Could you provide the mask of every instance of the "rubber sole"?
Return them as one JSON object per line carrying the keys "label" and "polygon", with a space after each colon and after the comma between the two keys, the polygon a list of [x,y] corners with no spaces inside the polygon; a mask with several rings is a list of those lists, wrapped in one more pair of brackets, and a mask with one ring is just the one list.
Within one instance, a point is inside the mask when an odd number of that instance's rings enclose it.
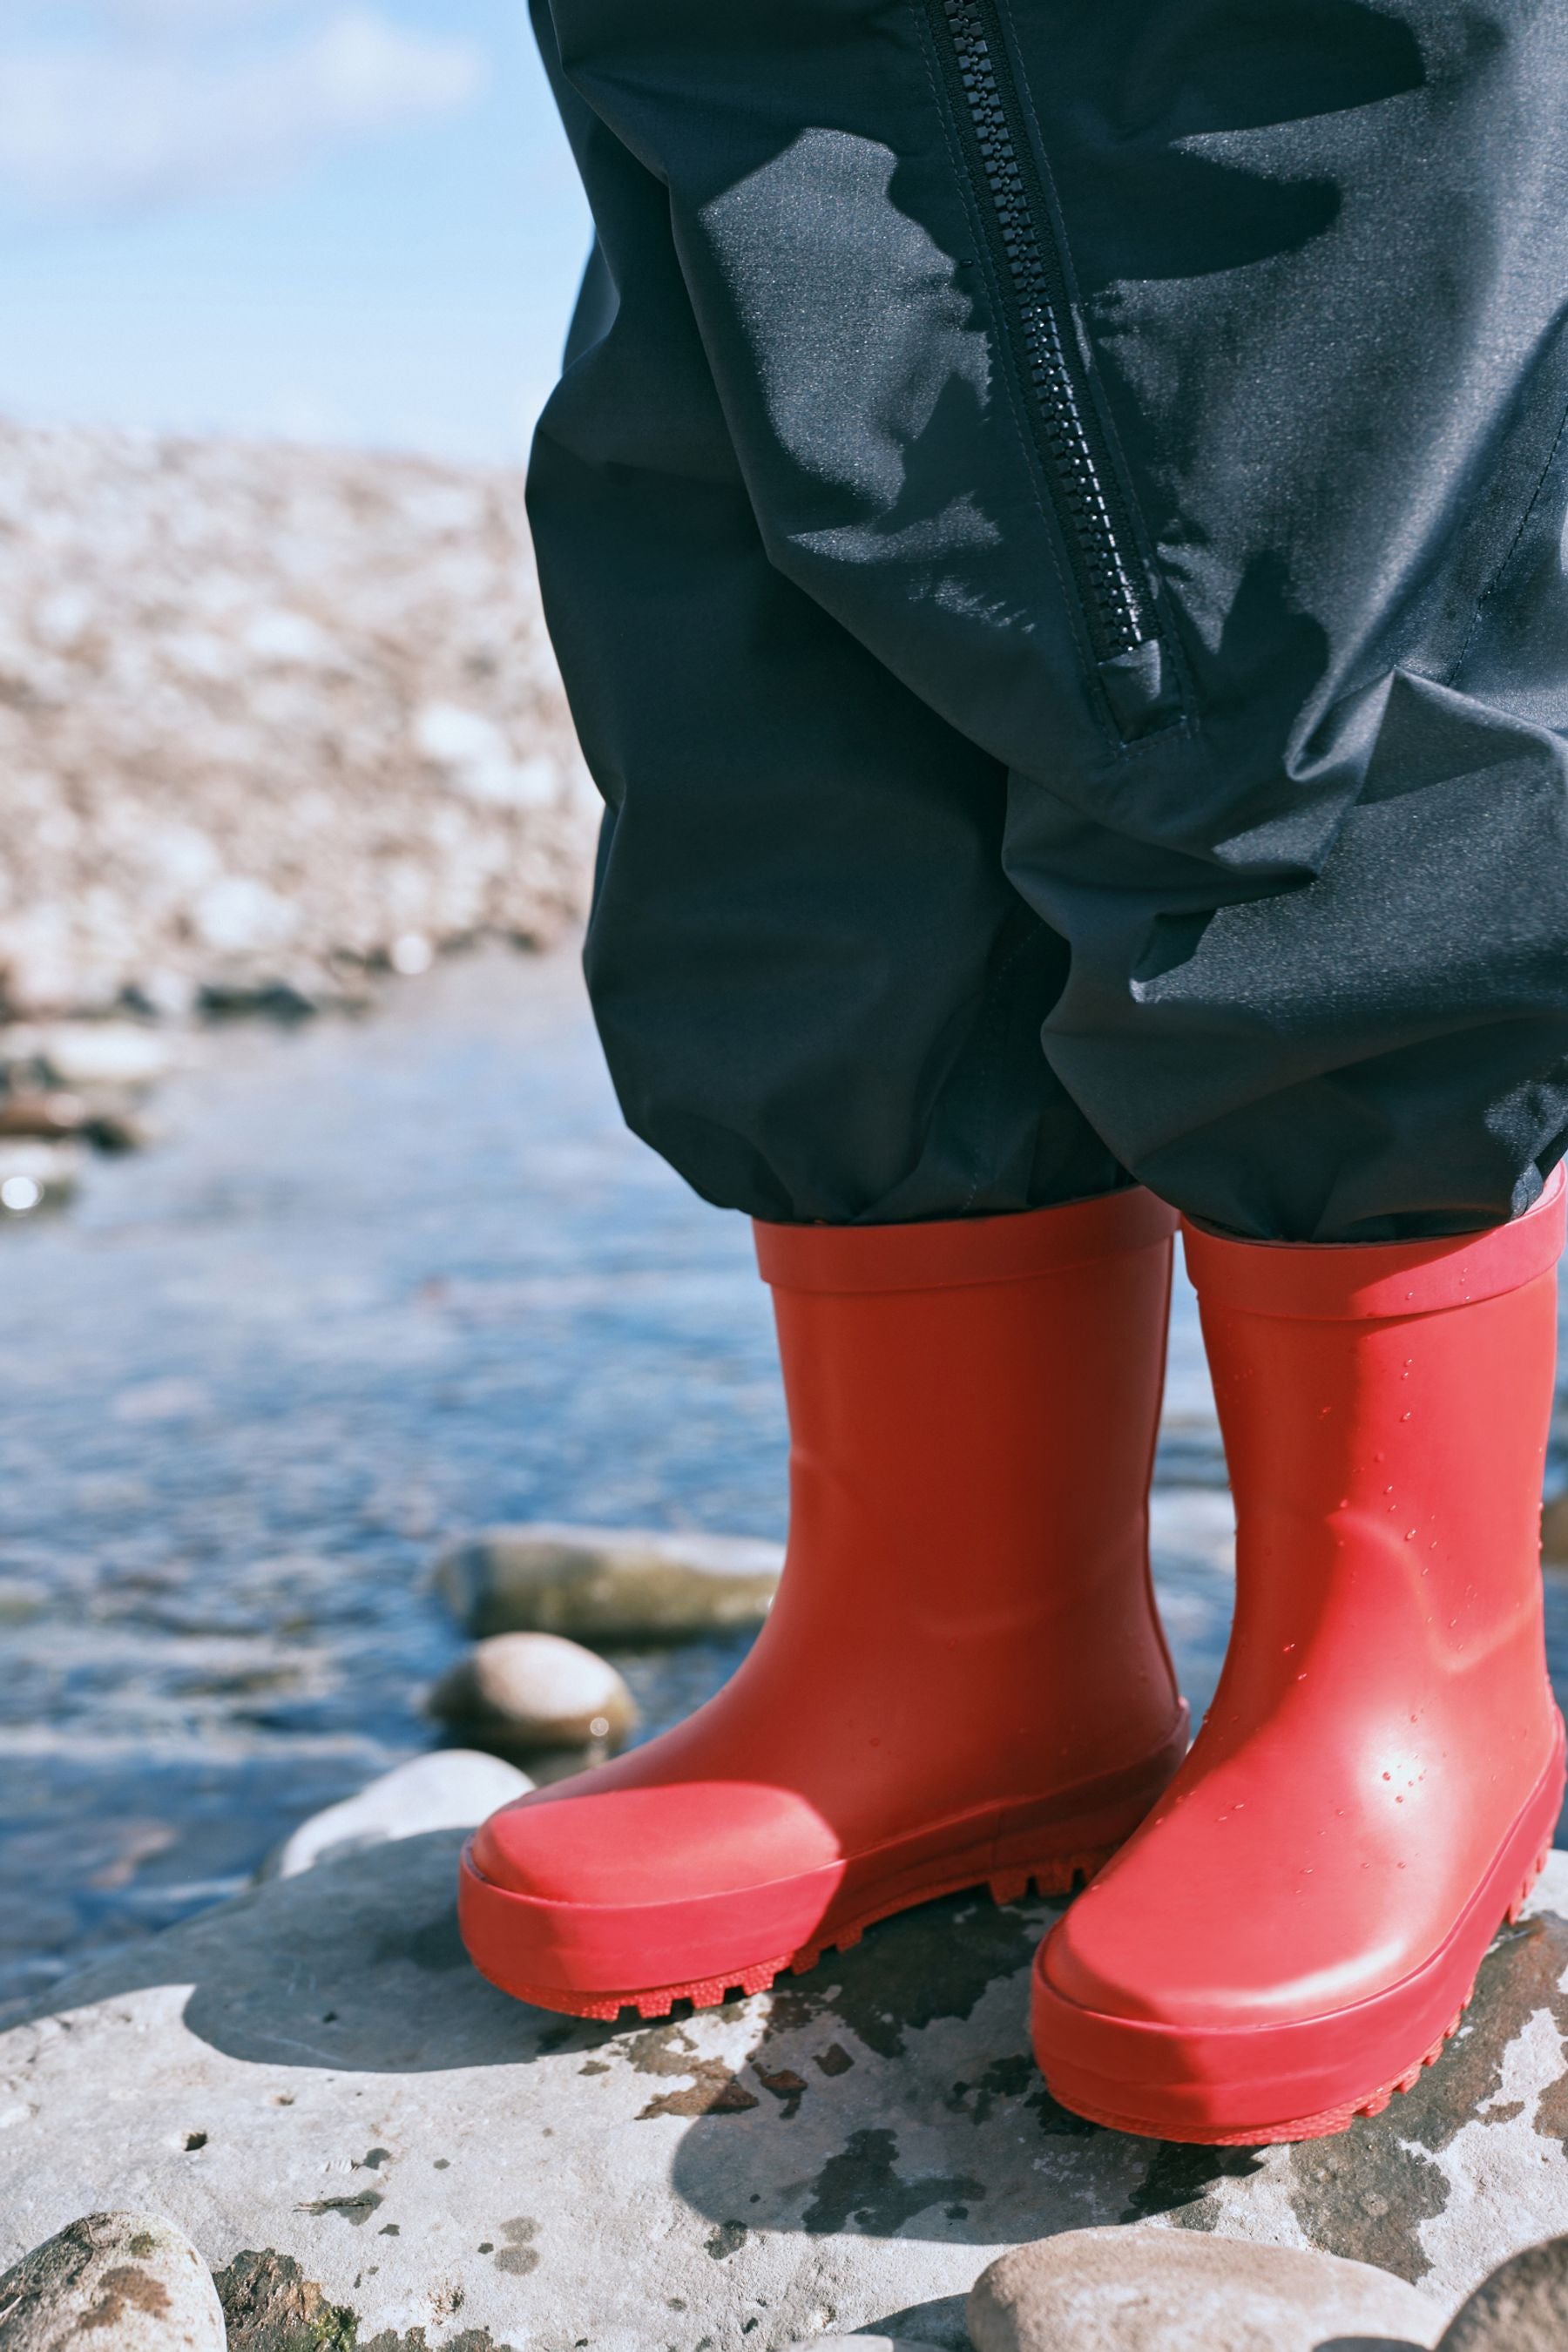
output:
{"label": "rubber sole", "polygon": [[[479,1972],[510,1996],[558,2013],[607,2022],[629,2009],[647,2021],[668,2016],[678,2000],[701,2009],[766,1990],[783,1974],[805,1972],[828,1951],[851,1948],[868,1927],[923,1903],[974,1888],[987,1888],[998,1903],[1019,1900],[1033,1887],[1042,1895],[1068,1894],[1093,1874],[1139,1825],[1178,1767],[1189,1740],[1185,1709],[1169,1737],[1154,1754],[1087,1789],[985,1810],[966,1821],[940,1824],[826,1869],[759,1886],[668,1904],[617,1907],[557,1903],[493,1883],[479,1871],[466,1848],[459,1876],[458,1916],[464,1944]],[[636,1960],[678,1959],[689,1954],[698,1966],[637,1969]]]}
{"label": "rubber sole", "polygon": [[830,1952],[852,1949],[868,1927],[919,1904],[984,1886],[999,1905],[1023,1899],[1032,1891],[1043,1896],[1074,1893],[1111,1857],[1115,1845],[1049,1864],[1030,1872],[1005,1873],[988,1880],[965,1874],[868,1912],[836,1929],[831,1938],[742,1969],[732,1978],[713,1978],[622,1993],[578,1994],[562,1989],[510,1982],[502,1988],[519,1999],[556,2012],[591,2020],[612,2021],[627,2008],[646,2021],[665,2018],[678,2001],[689,2001],[695,2010],[719,2006],[728,2000],[766,1991],[781,1975],[805,1973]]}
{"label": "rubber sole", "polygon": [[1090,2012],[1049,1984],[1043,1945],[1032,1976],[1033,2041],[1037,2062],[1054,2097],[1083,2119],[1128,2134],[1193,2145],[1256,2147],[1336,2136],[1413,2087],[1455,2034],[1474,1993],[1479,1969],[1496,1932],[1520,1917],[1550,1853],[1564,1786],[1563,1730],[1559,1717],[1553,1758],[1512,1828],[1486,1879],[1446,1943],[1426,1965],[1382,1994],[1342,2011],[1272,2025],[1229,2029],[1173,2026]]}

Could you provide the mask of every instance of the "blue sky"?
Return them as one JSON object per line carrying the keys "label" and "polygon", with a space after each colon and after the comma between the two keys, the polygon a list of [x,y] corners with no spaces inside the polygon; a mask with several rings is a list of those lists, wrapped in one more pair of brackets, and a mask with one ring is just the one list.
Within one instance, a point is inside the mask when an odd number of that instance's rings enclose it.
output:
{"label": "blue sky", "polygon": [[586,213],[517,0],[0,0],[0,414],[26,420],[271,434],[408,447],[484,460],[515,459],[552,376],[588,238]]}

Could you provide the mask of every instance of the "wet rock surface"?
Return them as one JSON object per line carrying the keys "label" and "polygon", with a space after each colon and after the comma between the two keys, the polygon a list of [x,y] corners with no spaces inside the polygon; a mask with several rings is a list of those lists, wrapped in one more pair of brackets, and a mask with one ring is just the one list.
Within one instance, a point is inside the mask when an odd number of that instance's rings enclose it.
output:
{"label": "wet rock surface", "polygon": [[1146,2226],[1123,2230],[1072,2231],[1020,2247],[982,2273],[969,2297],[965,2315],[975,2352],[1320,2352],[1331,2343],[1341,2352],[1428,2352],[1443,2324],[1443,2308],[1401,2281],[1367,2264],[1297,2248],[1244,2242]]}
{"label": "wet rock surface", "polygon": [[779,2352],[796,2339],[866,2328],[930,2345],[963,2344],[963,2298],[995,2255],[1044,2234],[1129,2222],[1372,2263],[1448,2311],[1505,2256],[1567,2225],[1568,1861],[1553,1856],[1531,1914],[1492,1950],[1462,2031],[1415,2091],[1336,2140],[1256,2151],[1167,2147],[1088,2126],[1055,2105],[1031,2065],[1026,2033],[1027,1961],[1053,1907],[958,1896],[887,1923],[808,1974],[715,2011],[620,2029],[563,2019],[509,2001],[467,1967],[454,1927],[453,1878],[461,1833],[438,1832],[269,1884],[63,1986],[50,2011],[0,2039],[0,2262],[102,2199],[107,2181],[184,2227],[221,2277],[241,2255],[353,2316],[359,2342],[458,2344],[593,2346],[593,2352]]}
{"label": "wet rock surface", "polygon": [[206,2265],[185,2236],[156,2214],[98,2210],[70,2221],[0,2276],[0,2347],[6,2352],[226,2352],[224,2314]]}

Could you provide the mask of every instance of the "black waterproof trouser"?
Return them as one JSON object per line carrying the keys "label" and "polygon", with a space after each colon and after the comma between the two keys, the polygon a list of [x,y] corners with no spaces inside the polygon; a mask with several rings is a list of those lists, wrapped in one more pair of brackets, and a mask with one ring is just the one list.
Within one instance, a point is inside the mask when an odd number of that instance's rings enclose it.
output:
{"label": "black waterproof trouser", "polygon": [[548,618],[587,758],[607,803],[586,962],[602,1038],[628,1120],[709,1199],[770,1219],[878,1222],[1022,1210],[1139,1180],[1196,1217],[1261,1238],[1365,1241],[1490,1225],[1530,1204],[1568,1138],[1568,5],[1556,0],[538,0],[538,28],[599,231],[563,373],[536,436],[529,494]]}

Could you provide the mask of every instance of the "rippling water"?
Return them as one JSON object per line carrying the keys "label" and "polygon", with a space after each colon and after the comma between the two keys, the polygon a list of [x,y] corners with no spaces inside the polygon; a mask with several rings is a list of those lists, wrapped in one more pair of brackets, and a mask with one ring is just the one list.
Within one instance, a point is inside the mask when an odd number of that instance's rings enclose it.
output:
{"label": "rippling water", "polygon": [[[463,1644],[427,1585],[438,1540],[476,1523],[538,1517],[782,1534],[784,1427],[767,1307],[743,1222],[704,1208],[622,1126],[596,1055],[574,959],[495,955],[450,961],[364,1022],[208,1035],[155,1106],[166,1142],[136,1160],[98,1164],[70,1217],[0,1233],[0,2019],[88,1951],[138,1937],[237,1889],[290,1824],[433,1738],[420,1694]],[[1162,1591],[1190,1694],[1201,1706],[1213,1687],[1228,1609],[1221,1465],[1189,1297],[1178,1300],[1156,1522]],[[734,1642],[618,1656],[655,1730],[704,1697],[741,1654]],[[1568,1628],[1553,1585],[1554,1648],[1568,1664]]]}

